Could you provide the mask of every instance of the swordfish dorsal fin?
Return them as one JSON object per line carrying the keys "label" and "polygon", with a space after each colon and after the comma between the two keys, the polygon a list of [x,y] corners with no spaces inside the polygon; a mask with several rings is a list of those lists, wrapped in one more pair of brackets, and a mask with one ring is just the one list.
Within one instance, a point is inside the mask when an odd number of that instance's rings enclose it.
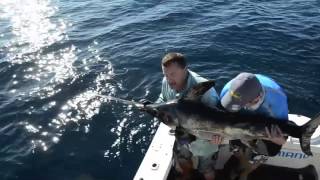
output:
{"label": "swordfish dorsal fin", "polygon": [[193,100],[197,100],[201,98],[203,94],[209,90],[209,89],[215,85],[215,81],[213,80],[210,80],[203,82],[193,86],[183,98],[184,99]]}

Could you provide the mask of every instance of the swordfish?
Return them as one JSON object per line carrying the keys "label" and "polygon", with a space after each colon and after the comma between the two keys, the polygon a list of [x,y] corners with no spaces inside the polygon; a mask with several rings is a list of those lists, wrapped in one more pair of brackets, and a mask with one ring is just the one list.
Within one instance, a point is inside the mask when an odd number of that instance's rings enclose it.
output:
{"label": "swordfish", "polygon": [[301,126],[296,125],[289,121],[276,119],[273,118],[255,114],[245,114],[237,112],[228,112],[219,108],[215,108],[209,107],[202,103],[200,100],[203,94],[215,84],[213,80],[210,80],[205,82],[198,84],[191,88],[187,94],[181,98],[164,103],[148,104],[140,108],[140,110],[145,111],[165,124],[172,127],[181,127],[191,134],[200,139],[210,139],[214,135],[218,134],[229,140],[238,139],[246,141],[267,138],[265,127],[270,129],[272,126],[277,125],[285,135],[299,138],[302,151],[307,155],[312,156],[312,153],[310,147],[310,138],[317,128],[320,122],[320,116],[319,114],[305,124]]}

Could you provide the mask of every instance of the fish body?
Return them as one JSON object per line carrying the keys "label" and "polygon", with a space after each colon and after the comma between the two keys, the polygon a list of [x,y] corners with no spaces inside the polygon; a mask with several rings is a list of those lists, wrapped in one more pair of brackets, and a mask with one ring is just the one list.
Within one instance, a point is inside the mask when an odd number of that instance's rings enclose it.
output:
{"label": "fish body", "polygon": [[302,126],[298,126],[291,122],[286,120],[281,120],[256,114],[247,114],[230,112],[217,108],[208,107],[200,101],[201,96],[214,85],[214,81],[206,81],[208,82],[201,83],[193,87],[185,97],[164,103],[146,105],[142,110],[147,112],[169,126],[176,127],[181,127],[198,138],[211,140],[212,136],[218,134],[229,140],[239,139],[247,141],[258,139],[263,139],[268,137],[265,127],[271,128],[271,126],[277,125],[282,131],[286,135],[299,138],[302,151],[308,155],[312,155],[310,148],[310,139],[320,122],[320,117],[319,115]]}

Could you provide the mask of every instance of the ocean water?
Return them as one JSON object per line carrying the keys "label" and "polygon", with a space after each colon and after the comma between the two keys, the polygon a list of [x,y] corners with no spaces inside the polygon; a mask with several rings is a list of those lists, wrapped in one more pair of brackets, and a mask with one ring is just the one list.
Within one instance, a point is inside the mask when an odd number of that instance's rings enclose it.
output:
{"label": "ocean water", "polygon": [[97,0],[0,0],[0,179],[9,180],[75,180],[132,179],[157,128],[158,122],[129,106],[103,99],[97,94],[108,95],[133,100],[144,98],[155,100],[160,92],[162,75],[160,61],[163,55],[171,51],[181,52],[187,57],[190,68],[203,76],[217,81],[216,89],[219,93],[225,83],[242,71],[265,74],[276,80],[284,89],[288,97],[290,113],[314,117],[320,110],[320,0],[314,0],[233,0],[200,0],[196,1],[186,0],[111,0],[107,1]]}

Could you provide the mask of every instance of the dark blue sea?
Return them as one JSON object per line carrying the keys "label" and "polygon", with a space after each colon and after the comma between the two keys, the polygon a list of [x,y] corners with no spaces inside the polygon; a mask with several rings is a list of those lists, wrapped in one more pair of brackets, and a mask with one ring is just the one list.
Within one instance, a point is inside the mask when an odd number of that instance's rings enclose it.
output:
{"label": "dark blue sea", "polygon": [[132,179],[140,164],[158,126],[158,122],[129,106],[103,99],[96,94],[108,95],[133,100],[144,98],[155,100],[160,92],[162,75],[160,64],[161,58],[168,52],[182,52],[188,60],[190,69],[203,76],[217,81],[216,89],[219,93],[225,83],[240,72],[244,71],[268,75],[277,81],[287,93],[290,113],[314,117],[320,110],[320,0],[151,0],[51,0],[0,0],[0,180],[75,180]]}

